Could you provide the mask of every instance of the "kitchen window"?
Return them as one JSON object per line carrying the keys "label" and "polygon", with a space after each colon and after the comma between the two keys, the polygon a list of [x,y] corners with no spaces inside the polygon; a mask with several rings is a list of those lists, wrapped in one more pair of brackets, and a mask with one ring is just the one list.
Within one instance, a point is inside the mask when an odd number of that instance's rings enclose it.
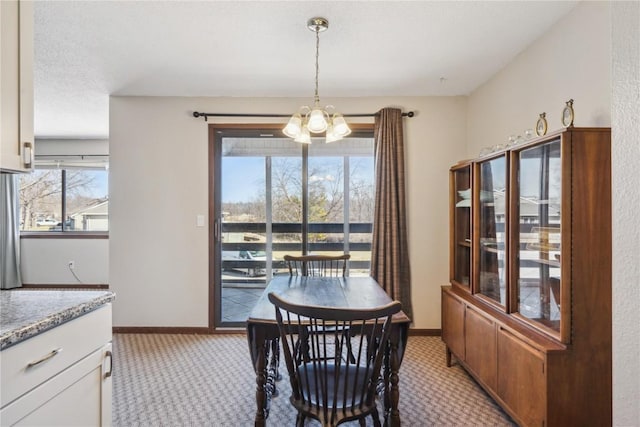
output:
{"label": "kitchen window", "polygon": [[35,169],[32,173],[20,175],[20,230],[24,232],[88,232],[103,233],[108,231],[108,156],[35,156]]}

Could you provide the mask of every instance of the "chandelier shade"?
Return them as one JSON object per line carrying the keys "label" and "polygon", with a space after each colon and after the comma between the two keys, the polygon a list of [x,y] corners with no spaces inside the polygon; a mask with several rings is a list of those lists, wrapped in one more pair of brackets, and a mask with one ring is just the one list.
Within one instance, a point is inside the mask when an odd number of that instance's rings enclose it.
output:
{"label": "chandelier shade", "polygon": [[307,144],[311,144],[311,139],[309,130],[307,127],[303,127],[300,132],[294,139],[295,142],[303,143]]}
{"label": "chandelier shade", "polygon": [[319,74],[319,33],[328,29],[328,20],[321,17],[312,18],[307,21],[307,27],[316,33],[315,92],[313,109],[308,106],[303,106],[295,113],[291,117],[283,130],[283,133],[297,142],[304,143],[311,143],[311,134],[317,134],[325,132],[325,142],[328,143],[340,140],[351,133],[351,131],[342,114],[338,113],[331,115],[326,110],[330,108],[333,109],[333,106],[320,107],[320,101],[318,88]]}
{"label": "chandelier shade", "polygon": [[335,132],[335,127],[332,123],[330,126],[329,124],[326,133],[326,138],[325,142],[328,143],[334,142],[339,140],[343,138],[340,136]]}
{"label": "chandelier shade", "polygon": [[295,113],[289,120],[287,126],[283,129],[283,133],[287,136],[291,138],[295,138],[301,133],[302,129],[302,119],[300,113]]}
{"label": "chandelier shade", "polygon": [[320,133],[326,131],[327,127],[327,120],[324,118],[327,113],[319,108],[314,108],[309,114],[308,123],[307,121],[307,126],[310,132],[315,133]]}
{"label": "chandelier shade", "polygon": [[335,113],[332,120],[333,124],[334,132],[341,137],[345,137],[351,133],[351,130],[347,124],[343,116],[339,113]]}

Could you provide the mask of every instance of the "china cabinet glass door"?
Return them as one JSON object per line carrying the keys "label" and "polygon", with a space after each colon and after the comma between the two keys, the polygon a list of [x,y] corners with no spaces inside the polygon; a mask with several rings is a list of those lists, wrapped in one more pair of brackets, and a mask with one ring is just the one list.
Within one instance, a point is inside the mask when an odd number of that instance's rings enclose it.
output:
{"label": "china cabinet glass door", "polygon": [[465,164],[452,168],[451,173],[451,189],[454,194],[450,199],[453,201],[451,209],[452,221],[451,233],[452,249],[451,257],[452,261],[451,266],[451,279],[453,282],[468,288],[470,286],[471,264],[471,169],[470,164]]}
{"label": "china cabinet glass door", "polygon": [[518,153],[517,170],[517,196],[519,256],[517,260],[517,310],[519,314],[555,332],[560,332],[561,312],[561,221],[562,181],[561,156],[561,143],[559,139],[525,149]]}
{"label": "china cabinet glass door", "polygon": [[506,222],[508,201],[507,176],[507,166],[506,153],[498,157],[480,162],[475,165],[475,185],[476,191],[474,203],[477,207],[475,211],[477,216],[475,220],[477,225],[475,229],[477,246],[475,251],[479,261],[473,265],[477,270],[475,274],[477,286],[475,292],[504,307],[506,306],[507,294],[506,235]]}

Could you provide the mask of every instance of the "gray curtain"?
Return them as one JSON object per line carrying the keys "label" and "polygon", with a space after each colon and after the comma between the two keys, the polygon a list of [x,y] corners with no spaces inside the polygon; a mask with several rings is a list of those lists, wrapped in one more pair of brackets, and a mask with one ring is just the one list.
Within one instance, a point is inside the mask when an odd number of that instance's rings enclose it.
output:
{"label": "gray curtain", "polygon": [[0,215],[2,219],[0,226],[0,289],[9,289],[22,286],[22,282],[20,272],[20,226],[18,176],[17,174],[0,173]]}
{"label": "gray curtain", "polygon": [[374,130],[376,187],[372,245],[371,274],[392,298],[401,302],[403,310],[410,318],[412,314],[411,297],[411,279],[407,235],[405,179],[403,132],[402,111],[394,108],[386,108],[379,111],[376,115]]}

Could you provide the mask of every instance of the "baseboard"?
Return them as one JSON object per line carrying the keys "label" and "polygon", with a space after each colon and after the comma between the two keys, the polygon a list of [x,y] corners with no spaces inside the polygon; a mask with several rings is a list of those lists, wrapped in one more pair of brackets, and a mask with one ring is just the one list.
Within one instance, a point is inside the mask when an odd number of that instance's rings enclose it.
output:
{"label": "baseboard", "polygon": [[112,333],[121,333],[126,334],[130,333],[147,334],[211,334],[211,330],[206,327],[112,327]]}
{"label": "baseboard", "polygon": [[21,288],[28,289],[39,289],[43,290],[64,289],[92,289],[109,290],[109,284],[23,284]]}
{"label": "baseboard", "polygon": [[410,328],[408,334],[410,336],[441,336],[441,329],[422,329]]}
{"label": "baseboard", "polygon": [[[209,334],[213,335],[220,334],[243,334],[247,331],[243,328],[216,329],[212,330],[206,327],[113,327],[113,333],[121,333],[125,334],[129,333],[150,334]],[[441,329],[409,329],[409,336],[441,336]]]}

